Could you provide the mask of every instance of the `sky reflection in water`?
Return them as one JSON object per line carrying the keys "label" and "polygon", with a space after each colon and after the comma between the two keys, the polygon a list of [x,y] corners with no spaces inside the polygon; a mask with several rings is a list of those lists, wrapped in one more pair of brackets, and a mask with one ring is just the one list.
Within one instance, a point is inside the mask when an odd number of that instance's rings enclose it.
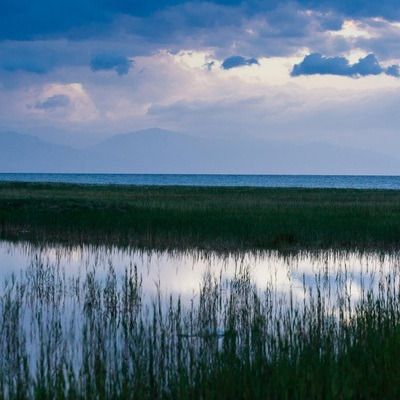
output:
{"label": "sky reflection in water", "polygon": [[261,291],[270,290],[283,295],[291,294],[300,301],[318,287],[317,282],[327,293],[335,292],[340,284],[345,287],[354,302],[361,298],[363,289],[378,288],[379,284],[390,276],[392,280],[397,278],[400,262],[400,253],[316,251],[312,252],[306,251],[293,254],[282,254],[276,251],[249,252],[233,255],[222,255],[214,253],[194,252],[145,252],[134,249],[119,249],[115,247],[95,246],[66,247],[58,246],[36,247],[26,243],[15,244],[0,240],[0,281],[14,273],[18,274],[39,262],[49,265],[58,266],[68,276],[86,275],[86,272],[95,270],[97,278],[101,279],[106,276],[110,265],[114,267],[118,276],[123,276],[126,267],[135,266],[143,280],[142,286],[144,295],[150,300],[156,294],[158,286],[163,296],[181,296],[184,303],[196,297],[205,274],[209,272],[223,282],[229,282],[238,273],[247,269],[257,290]]}

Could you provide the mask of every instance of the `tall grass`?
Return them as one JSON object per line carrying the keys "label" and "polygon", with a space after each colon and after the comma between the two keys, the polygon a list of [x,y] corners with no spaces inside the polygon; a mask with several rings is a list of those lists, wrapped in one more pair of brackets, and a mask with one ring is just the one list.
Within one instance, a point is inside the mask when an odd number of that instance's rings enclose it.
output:
{"label": "tall grass", "polygon": [[156,282],[156,295],[149,297],[143,292],[141,277],[134,265],[127,266],[121,277],[110,263],[106,277],[99,277],[96,267],[71,277],[59,266],[35,258],[27,270],[18,275],[13,274],[3,281],[0,300],[0,398],[17,399],[111,399],[245,399],[398,398],[400,394],[400,363],[400,312],[399,279],[396,271],[376,274],[377,288],[363,286],[358,300],[352,297],[347,266],[332,276],[324,269],[316,273],[311,284],[304,276],[301,296],[294,290],[281,294],[272,285],[261,291],[254,282],[249,268],[240,266],[232,279],[227,280],[209,271],[202,278],[197,295],[189,302],[163,292],[160,282]]}
{"label": "tall grass", "polygon": [[137,247],[155,249],[190,249],[194,248],[218,250],[261,249],[304,249],[333,248],[391,249],[400,247],[400,191],[378,190],[243,188],[165,187],[124,187],[51,184],[0,183],[0,238],[7,239],[49,242],[133,245]]}

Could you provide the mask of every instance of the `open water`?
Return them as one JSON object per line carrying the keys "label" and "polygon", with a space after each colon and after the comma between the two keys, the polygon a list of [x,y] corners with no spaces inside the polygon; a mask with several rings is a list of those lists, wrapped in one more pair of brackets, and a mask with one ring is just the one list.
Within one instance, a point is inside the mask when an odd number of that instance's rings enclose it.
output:
{"label": "open water", "polygon": [[50,174],[28,173],[0,173],[0,181],[41,182],[112,185],[137,185],[198,186],[269,187],[327,188],[377,189],[383,189],[400,190],[400,176],[364,176],[334,175],[217,175],[151,174]]}
{"label": "open water", "polygon": [[218,280],[229,282],[237,276],[246,272],[259,291],[271,290],[280,295],[291,295],[298,300],[310,295],[304,292],[305,288],[315,292],[322,278],[332,292],[336,292],[345,281],[353,301],[359,300],[364,289],[373,289],[377,291],[380,285],[390,277],[392,283],[400,284],[400,252],[394,253],[321,250],[311,252],[306,251],[284,254],[277,251],[244,252],[235,254],[223,255],[211,252],[191,251],[144,251],[133,248],[121,248],[114,246],[80,246],[44,245],[36,246],[26,242],[15,243],[0,240],[0,299],[3,291],[3,282],[13,274],[17,276],[38,269],[49,272],[52,268],[60,269],[66,278],[84,277],[89,271],[96,271],[96,276],[100,281],[105,280],[111,265],[120,281],[127,268],[134,265],[142,281],[142,289],[147,298],[151,300],[160,289],[167,300],[169,295],[180,296],[183,302],[189,304],[198,296],[199,288],[205,276],[210,273]]}

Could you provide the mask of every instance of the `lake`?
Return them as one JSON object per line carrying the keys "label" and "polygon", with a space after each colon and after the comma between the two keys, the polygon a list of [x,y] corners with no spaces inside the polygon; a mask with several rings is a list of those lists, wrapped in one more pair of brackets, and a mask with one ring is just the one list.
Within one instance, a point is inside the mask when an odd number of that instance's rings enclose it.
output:
{"label": "lake", "polygon": [[87,184],[114,185],[164,185],[171,186],[175,185],[182,186],[237,186],[260,187],[290,187],[313,188],[341,188],[364,189],[389,189],[396,190],[400,189],[400,176],[353,176],[339,175],[335,176],[323,175],[195,175],[153,174],[46,174],[24,173],[0,173],[0,181],[43,182]]}

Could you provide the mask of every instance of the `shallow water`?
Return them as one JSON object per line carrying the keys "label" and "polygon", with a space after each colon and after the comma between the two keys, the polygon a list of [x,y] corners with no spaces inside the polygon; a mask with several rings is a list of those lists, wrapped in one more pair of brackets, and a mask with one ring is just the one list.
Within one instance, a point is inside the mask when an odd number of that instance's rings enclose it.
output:
{"label": "shallow water", "polygon": [[396,326],[399,313],[399,253],[318,251],[283,254],[276,251],[252,252],[225,255],[200,252],[150,252],[101,246],[34,246],[28,243],[12,243],[0,240],[0,372],[0,390],[6,398],[24,384],[32,398],[36,382],[44,383],[48,388],[61,387],[64,393],[72,387],[83,394],[88,386],[98,385],[96,390],[106,393],[109,398],[121,396],[124,388],[114,382],[129,382],[129,392],[154,379],[163,391],[170,391],[180,373],[188,377],[188,382],[196,382],[198,368],[210,370],[230,354],[240,363],[273,362],[283,349],[288,360],[310,342],[316,340],[318,352],[329,342],[333,351],[345,354],[355,337],[353,326],[363,326],[363,316],[379,317],[378,333],[387,325],[383,316]]}
{"label": "shallow water", "polygon": [[380,282],[389,276],[397,278],[400,262],[400,253],[340,251],[301,251],[289,254],[283,254],[277,251],[247,252],[226,255],[193,251],[187,252],[148,251],[144,252],[133,248],[129,249],[110,246],[51,246],[39,247],[26,243],[14,243],[0,240],[0,282],[13,273],[17,275],[36,265],[44,265],[56,267],[68,277],[73,277],[86,274],[90,271],[95,271],[98,279],[105,279],[111,265],[119,279],[130,265],[136,267],[141,280],[144,294],[151,299],[160,289],[163,294],[178,296],[187,301],[192,299],[197,295],[205,275],[209,273],[223,282],[228,282],[242,271],[249,272],[252,281],[259,291],[272,290],[278,293],[291,293],[299,298],[304,297],[305,288],[310,291],[323,281],[334,292],[339,284],[343,286],[343,278],[354,301],[360,299],[363,291],[370,288],[378,288]]}

